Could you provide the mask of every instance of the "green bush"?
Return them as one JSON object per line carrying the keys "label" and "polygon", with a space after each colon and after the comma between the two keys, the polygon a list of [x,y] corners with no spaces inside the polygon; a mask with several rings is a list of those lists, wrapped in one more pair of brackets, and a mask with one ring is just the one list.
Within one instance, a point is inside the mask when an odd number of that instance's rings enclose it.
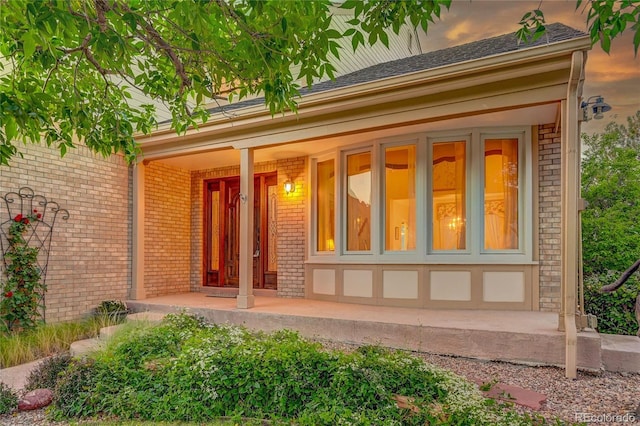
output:
{"label": "green bush", "polygon": [[43,360],[29,375],[25,387],[26,390],[32,390],[44,388],[54,390],[61,373],[65,371],[70,364],[72,359],[69,353],[62,353]]}
{"label": "green bush", "polygon": [[633,276],[621,287],[611,293],[601,293],[600,288],[605,285],[613,283],[621,274],[610,272],[602,275],[593,274],[584,277],[584,294],[586,312],[598,316],[598,332],[613,334],[635,335],[638,331],[638,325],[635,314],[635,306],[636,298],[640,292],[640,280],[637,274]]}
{"label": "green bush", "polygon": [[[160,326],[148,327],[130,326],[114,338],[110,344],[92,360],[73,362],[56,387],[52,411],[55,418],[105,416],[126,420],[181,421],[207,421],[220,418],[253,419],[309,425],[357,424],[362,425],[419,425],[439,423],[466,425],[532,424],[531,419],[487,403],[476,386],[445,370],[430,365],[406,353],[367,346],[350,354],[324,350],[320,344],[306,341],[291,331],[281,331],[270,334],[255,333],[239,327],[210,325],[186,315],[171,315]],[[414,409],[398,408],[394,399],[397,394],[411,398]]]}
{"label": "green bush", "polygon": [[582,213],[582,226],[583,256],[585,276],[585,303],[587,313],[598,315],[599,331],[618,334],[636,334],[637,328],[633,306],[639,287],[637,275],[629,282],[612,294],[602,294],[598,291],[601,285],[612,283],[640,257],[640,155],[640,110],[634,116],[628,117],[626,125],[611,122],[606,126],[603,133],[581,136],[585,150],[582,160],[582,196],[587,202],[587,207]]}
{"label": "green bush", "polygon": [[4,383],[0,381],[0,415],[12,413],[17,407],[18,403],[18,398],[14,391],[10,387]]}
{"label": "green bush", "polygon": [[93,360],[83,359],[78,360],[73,360],[65,372],[56,383],[53,400],[56,410],[52,411],[54,419],[89,416],[93,416],[100,412],[98,408],[94,406],[96,392],[95,390],[98,378],[97,369]]}

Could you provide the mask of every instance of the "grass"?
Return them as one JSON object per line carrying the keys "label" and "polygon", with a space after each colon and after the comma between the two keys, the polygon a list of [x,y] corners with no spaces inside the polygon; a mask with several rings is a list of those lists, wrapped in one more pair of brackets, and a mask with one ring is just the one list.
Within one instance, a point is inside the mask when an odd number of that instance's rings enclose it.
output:
{"label": "grass", "polygon": [[233,426],[239,424],[232,421],[222,421],[206,422],[171,422],[139,421],[95,421],[83,422],[83,424],[90,426]]}
{"label": "grass", "polygon": [[100,317],[93,317],[87,320],[50,324],[44,324],[33,330],[12,334],[0,334],[0,368],[5,368],[29,362],[69,350],[70,345],[75,341],[97,336],[101,328],[113,324],[108,318]]}

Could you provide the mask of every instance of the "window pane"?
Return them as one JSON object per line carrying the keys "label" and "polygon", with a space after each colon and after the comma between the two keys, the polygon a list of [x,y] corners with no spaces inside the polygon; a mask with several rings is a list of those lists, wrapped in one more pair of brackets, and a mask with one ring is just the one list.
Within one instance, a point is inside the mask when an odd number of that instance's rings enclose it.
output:
{"label": "window pane", "polygon": [[432,222],[432,250],[464,250],[466,246],[466,144],[463,140],[454,142],[438,143],[433,144],[432,187],[432,202],[433,207]]}
{"label": "window pane", "polygon": [[220,191],[211,191],[211,230],[210,253],[211,258],[210,260],[211,270],[219,270],[219,261],[220,255],[219,251],[220,231],[219,219],[220,211],[219,209],[220,205]]}
{"label": "window pane", "polygon": [[268,212],[267,216],[268,226],[268,237],[267,235],[268,252],[267,271],[272,272],[277,272],[277,205],[278,189],[277,185],[268,185],[267,189],[268,197]]}
{"label": "window pane", "polygon": [[385,231],[385,248],[389,251],[415,250],[416,246],[415,235],[416,224],[415,213],[415,186],[416,148],[414,144],[407,146],[385,148],[385,216],[386,220]]}
{"label": "window pane", "polygon": [[484,147],[484,248],[490,250],[518,249],[518,139],[486,139]]}
{"label": "window pane", "polygon": [[347,251],[367,251],[371,249],[370,241],[371,239],[371,192],[372,188],[371,159],[371,152],[347,155],[347,218],[346,222],[347,230]]}
{"label": "window pane", "polygon": [[317,184],[316,190],[317,204],[316,208],[317,228],[317,251],[334,251],[334,236],[335,228],[334,219],[335,170],[334,159],[317,162],[316,170]]}

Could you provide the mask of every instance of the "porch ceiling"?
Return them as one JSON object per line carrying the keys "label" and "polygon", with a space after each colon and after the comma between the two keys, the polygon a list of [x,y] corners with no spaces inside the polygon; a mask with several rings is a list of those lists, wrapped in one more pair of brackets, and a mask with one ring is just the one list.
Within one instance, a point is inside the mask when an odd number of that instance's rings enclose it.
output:
{"label": "porch ceiling", "polygon": [[[421,132],[429,132],[479,127],[512,125],[514,126],[543,124],[555,122],[558,109],[558,103],[549,104],[511,110],[477,115],[440,121],[359,133],[334,137],[318,139],[310,141],[269,146],[255,149],[255,163],[316,154],[363,141],[391,137],[397,135]],[[199,170],[238,165],[240,161],[240,151],[231,148],[154,160],[170,166],[186,170]]]}

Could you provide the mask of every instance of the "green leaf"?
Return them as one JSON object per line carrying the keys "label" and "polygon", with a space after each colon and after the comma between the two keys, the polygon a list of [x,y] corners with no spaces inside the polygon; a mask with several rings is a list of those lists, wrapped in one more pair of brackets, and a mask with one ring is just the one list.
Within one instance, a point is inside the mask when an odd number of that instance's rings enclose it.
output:
{"label": "green leaf", "polygon": [[28,32],[23,35],[22,39],[23,43],[23,50],[25,57],[29,57],[33,55],[35,51],[36,47],[36,42],[34,37],[32,33]]}
{"label": "green leaf", "polygon": [[381,31],[379,35],[380,36],[380,40],[383,44],[385,47],[389,48],[389,39],[387,34],[383,31]]}
{"label": "green leaf", "polygon": [[610,53],[611,43],[611,39],[607,33],[602,33],[601,38],[600,36],[601,46],[604,52],[609,53]]}
{"label": "green leaf", "polygon": [[324,33],[327,38],[332,39],[337,39],[341,38],[341,34],[337,30],[331,29],[329,29]]}
{"label": "green leaf", "polygon": [[12,141],[17,135],[17,124],[13,117],[9,116],[5,116],[5,132],[6,142],[8,143]]}
{"label": "green leaf", "polygon": [[353,35],[356,31],[356,29],[352,28],[348,28],[343,34],[343,36],[347,37]]}
{"label": "green leaf", "polygon": [[359,0],[348,0],[344,1],[340,7],[340,8],[345,9],[351,9],[355,8]]}
{"label": "green leaf", "polygon": [[368,41],[370,45],[374,45],[377,41],[378,39],[378,35],[376,32],[372,32],[369,34],[369,38]]}
{"label": "green leaf", "polygon": [[362,33],[358,31],[356,31],[352,38],[352,46],[354,51],[356,51],[356,50],[360,44],[364,46],[364,37]]}

